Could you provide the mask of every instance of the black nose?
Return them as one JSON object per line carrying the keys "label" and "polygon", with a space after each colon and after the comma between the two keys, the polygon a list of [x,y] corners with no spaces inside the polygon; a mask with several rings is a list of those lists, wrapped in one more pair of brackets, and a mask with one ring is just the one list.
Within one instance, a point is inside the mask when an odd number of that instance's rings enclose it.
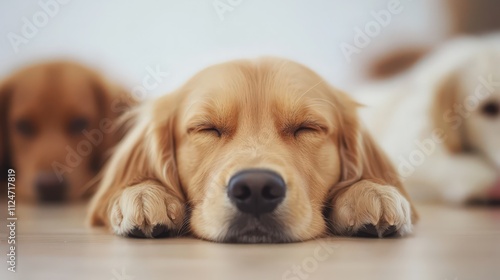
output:
{"label": "black nose", "polygon": [[237,208],[242,212],[251,214],[258,217],[259,215],[271,212],[283,201],[286,193],[286,186],[284,181],[281,176],[274,172],[269,170],[257,169],[249,169],[238,172],[230,179],[228,187],[228,195],[232,202],[236,204]]}
{"label": "black nose", "polygon": [[42,202],[61,202],[66,198],[67,186],[66,182],[64,180],[60,180],[55,174],[48,172],[43,172],[38,175],[35,181],[35,188],[38,200]]}

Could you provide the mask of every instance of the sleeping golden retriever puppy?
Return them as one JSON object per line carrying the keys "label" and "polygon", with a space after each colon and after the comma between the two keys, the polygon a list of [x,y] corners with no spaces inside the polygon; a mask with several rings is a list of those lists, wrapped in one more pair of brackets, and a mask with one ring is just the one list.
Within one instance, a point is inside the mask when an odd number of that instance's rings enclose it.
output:
{"label": "sleeping golden retriever puppy", "polygon": [[122,90],[106,81],[94,71],[75,63],[63,61],[55,61],[32,66],[21,70],[4,80],[0,86],[0,165],[2,176],[6,176],[8,168],[16,171],[16,198],[21,201],[56,202],[76,200],[84,194],[86,189],[85,185],[90,184],[108,156],[107,152],[120,138],[120,131],[114,129],[115,120],[133,100]]}
{"label": "sleeping golden retriever puppy", "polygon": [[305,67],[292,61],[268,58],[257,60],[240,60],[213,66],[199,73],[178,90],[142,107],[130,116],[132,128],[111,159],[99,189],[91,204],[89,218],[92,225],[104,225],[110,227],[117,236],[156,237],[179,233],[186,224],[192,233],[199,238],[221,242],[286,242],[307,240],[327,234],[329,227],[335,234],[379,236],[410,234],[416,214],[392,166],[358,121],[355,103],[343,93],[327,85],[317,74]]}

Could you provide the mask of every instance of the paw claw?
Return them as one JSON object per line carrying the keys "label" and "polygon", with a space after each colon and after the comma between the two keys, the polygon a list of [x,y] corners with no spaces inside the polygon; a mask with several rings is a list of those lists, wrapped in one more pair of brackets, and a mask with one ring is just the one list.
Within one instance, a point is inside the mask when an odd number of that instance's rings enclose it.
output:
{"label": "paw claw", "polygon": [[395,224],[395,218],[393,217],[385,217],[385,219],[386,223],[390,226],[394,226]]}
{"label": "paw claw", "polygon": [[352,227],[350,228],[354,227],[355,223],[353,219],[351,219],[351,221],[350,219],[348,223],[349,227]]}
{"label": "paw claw", "polygon": [[168,215],[167,213],[168,217],[172,220],[175,220],[176,218],[177,217],[173,214],[177,212],[177,208],[175,204],[170,204],[170,206],[169,204],[167,208],[168,210]]}
{"label": "paw claw", "polygon": [[396,226],[392,225],[390,226],[383,232],[382,236],[385,237],[392,237],[397,235],[398,233],[398,228],[397,230]]}

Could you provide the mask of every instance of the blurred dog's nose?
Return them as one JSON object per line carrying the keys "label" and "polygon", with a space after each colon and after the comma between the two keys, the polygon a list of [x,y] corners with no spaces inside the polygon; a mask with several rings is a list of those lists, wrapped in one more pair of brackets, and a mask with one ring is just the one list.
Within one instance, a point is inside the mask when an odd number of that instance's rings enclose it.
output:
{"label": "blurred dog's nose", "polygon": [[286,186],[282,177],[273,171],[262,169],[249,169],[238,172],[230,180],[228,186],[228,195],[231,200],[236,206],[242,212],[254,215],[258,217],[259,215],[271,212],[283,201],[286,193]]}
{"label": "blurred dog's nose", "polygon": [[38,199],[42,202],[60,202],[64,200],[66,196],[67,186],[64,180],[60,181],[56,175],[52,173],[48,172],[43,172],[38,175],[35,181],[35,187]]}

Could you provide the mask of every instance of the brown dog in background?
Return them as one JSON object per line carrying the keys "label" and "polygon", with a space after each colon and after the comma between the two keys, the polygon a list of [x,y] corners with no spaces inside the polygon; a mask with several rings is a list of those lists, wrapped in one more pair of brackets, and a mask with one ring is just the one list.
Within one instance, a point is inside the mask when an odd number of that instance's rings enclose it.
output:
{"label": "brown dog in background", "polygon": [[20,200],[41,202],[75,200],[82,197],[105,161],[108,150],[116,144],[122,133],[114,125],[117,118],[128,106],[133,104],[132,99],[120,88],[109,83],[94,71],[76,63],[61,61],[57,61],[37,65],[21,70],[5,80],[0,85],[0,164],[3,178],[11,167],[16,172],[16,197]]}

